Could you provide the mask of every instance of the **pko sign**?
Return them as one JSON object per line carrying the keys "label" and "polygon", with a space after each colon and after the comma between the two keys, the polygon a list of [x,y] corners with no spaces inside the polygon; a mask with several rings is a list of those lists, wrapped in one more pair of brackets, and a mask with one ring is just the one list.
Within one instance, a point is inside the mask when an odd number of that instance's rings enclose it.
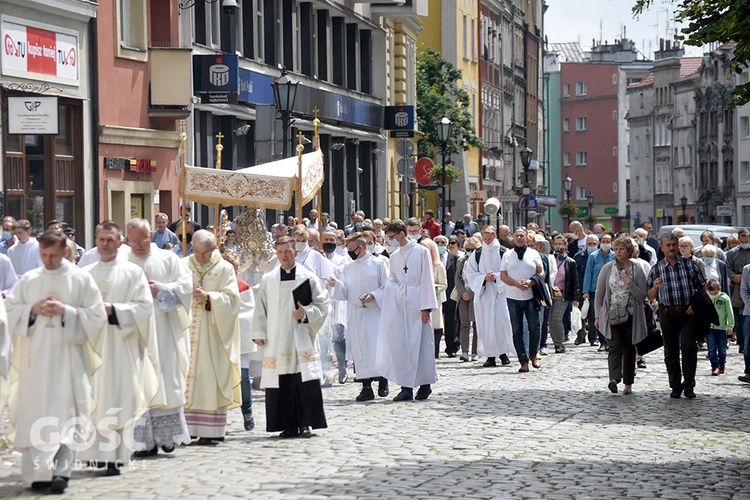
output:
{"label": "pko sign", "polygon": [[217,54],[219,55],[193,55],[193,79],[194,93],[201,96],[201,101],[205,103],[236,103],[239,90],[239,60],[237,55]]}

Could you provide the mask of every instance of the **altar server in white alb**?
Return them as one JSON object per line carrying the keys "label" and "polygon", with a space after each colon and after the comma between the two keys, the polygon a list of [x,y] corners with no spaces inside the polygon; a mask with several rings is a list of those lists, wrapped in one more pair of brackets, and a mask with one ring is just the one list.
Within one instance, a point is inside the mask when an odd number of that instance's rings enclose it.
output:
{"label": "altar server in white alb", "polygon": [[466,264],[466,276],[471,289],[474,293],[474,310],[478,345],[477,353],[479,357],[488,357],[483,366],[488,367],[497,366],[495,358],[500,357],[502,364],[508,366],[511,362],[507,354],[514,351],[512,331],[506,296],[506,285],[500,278],[500,269],[505,249],[498,241],[494,226],[488,225],[481,229],[482,247],[469,257]]}
{"label": "altar server in white alb", "polygon": [[[434,284],[432,260],[428,249],[407,237],[406,225],[400,220],[394,220],[385,229],[388,240],[387,250],[390,257],[390,276],[384,291],[381,308],[385,312],[381,316],[376,363],[376,371],[387,379],[401,386],[401,390],[393,401],[425,400],[432,392],[431,385],[438,379],[434,355],[434,336],[430,316],[431,311],[438,307]],[[419,387],[416,396],[412,393],[414,387]]]}
{"label": "altar server in white alb", "polygon": [[10,360],[12,353],[12,347],[10,334],[7,323],[7,315],[5,307],[4,300],[0,300],[0,414],[4,411],[7,403],[10,371]]}
{"label": "altar server in white alb", "polygon": [[[94,349],[107,321],[107,316],[100,292],[92,276],[64,260],[67,251],[66,237],[60,230],[47,230],[39,239],[42,267],[27,272],[10,292],[5,303],[8,315],[8,328],[12,333],[14,346],[9,405],[14,447],[22,452],[22,480],[34,490],[61,493],[67,487],[78,445],[88,440],[88,426],[70,426],[71,419],[90,420],[92,407],[91,376],[101,365],[101,359]],[[35,430],[40,421],[46,423],[43,429]]]}
{"label": "altar server in white alb", "polygon": [[96,429],[96,439],[78,455],[79,459],[97,463],[101,467],[106,467],[105,476],[117,475],[129,465],[132,448],[134,422],[151,407],[164,405],[164,395],[159,378],[158,363],[158,352],[153,314],[153,302],[148,283],[143,270],[123,257],[118,257],[118,250],[122,242],[120,229],[114,222],[104,222],[96,228],[95,241],[101,260],[83,269],[92,275],[101,293],[109,320],[103,334],[98,337],[95,348],[102,356],[102,367],[92,376],[92,389],[96,406],[91,417]]}
{"label": "altar server in white alb", "polygon": [[240,305],[240,296],[234,267],[223,259],[217,248],[217,242],[214,234],[206,230],[195,231],[192,241],[194,253],[184,259],[193,275],[193,293],[192,320],[190,328],[190,368],[187,379],[185,415],[191,437],[199,437],[199,444],[210,444],[215,441],[223,441],[226,427],[227,410],[241,406],[240,352],[241,352],[238,316]]}
{"label": "altar server in white alb", "polygon": [[376,364],[377,345],[384,287],[388,279],[388,271],[386,265],[377,257],[368,252],[365,237],[360,233],[354,233],[347,238],[347,249],[352,261],[342,267],[339,279],[329,278],[329,286],[333,286],[333,298],[348,301],[347,326],[347,358],[354,361],[356,380],[362,382],[363,386],[360,394],[356,397],[356,401],[367,401],[375,399],[371,383],[377,379],[379,383],[378,394],[381,398],[388,396],[388,381],[377,371]]}
{"label": "altar server in white alb", "polygon": [[[266,428],[268,432],[282,431],[280,437],[287,438],[296,437],[309,438],[312,434],[312,429],[327,428],[320,384],[321,370],[318,352],[315,341],[317,333],[324,323],[329,310],[329,295],[324,286],[314,274],[295,260],[296,251],[293,238],[283,235],[274,244],[279,265],[262,277],[256,296],[252,337],[257,344],[264,347],[262,368],[261,387],[265,389],[266,415]],[[306,305],[294,301],[293,290],[308,280],[310,285],[311,303]]]}
{"label": "altar server in white alb", "polygon": [[40,257],[39,244],[36,238],[31,236],[31,224],[28,220],[22,219],[16,221],[13,225],[13,233],[16,237],[16,244],[9,248],[7,256],[10,258],[16,273],[19,278],[29,271],[38,268],[43,265]]}
{"label": "altar server in white alb", "polygon": [[157,354],[164,399],[163,404],[151,405],[149,411],[136,422],[134,434],[135,457],[143,457],[157,454],[160,446],[164,452],[172,452],[176,445],[189,444],[191,440],[184,414],[186,381],[189,368],[190,356],[189,338],[190,312],[192,301],[192,274],[174,252],[160,249],[151,242],[151,228],[147,219],[133,219],[125,226],[130,250],[127,254],[130,261],[140,267],[146,276],[153,301],[153,312],[156,328]]}

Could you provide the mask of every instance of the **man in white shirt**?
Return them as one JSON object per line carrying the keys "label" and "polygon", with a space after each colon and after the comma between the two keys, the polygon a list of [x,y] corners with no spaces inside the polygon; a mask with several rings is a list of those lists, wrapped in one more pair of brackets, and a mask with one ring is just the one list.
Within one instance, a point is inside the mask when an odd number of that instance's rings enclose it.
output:
{"label": "man in white shirt", "polygon": [[8,251],[8,255],[19,278],[29,271],[43,266],[39,250],[39,245],[36,238],[31,238],[31,223],[27,220],[23,219],[16,221],[13,225],[13,232],[17,241]]}
{"label": "man in white shirt", "polygon": [[[515,247],[505,253],[500,269],[501,279],[507,286],[506,292],[511,322],[513,330],[513,340],[518,358],[521,365],[519,372],[529,372],[529,360],[535,368],[541,368],[541,362],[538,356],[540,341],[539,308],[532,289],[532,275],[537,274],[543,275],[543,265],[540,254],[534,249],[527,246],[527,232],[525,228],[519,226],[513,233]],[[528,331],[524,330],[523,319],[524,315],[528,325]]]}
{"label": "man in white shirt", "polygon": [[0,253],[7,255],[8,250],[16,243],[16,239],[13,233],[13,225],[16,221],[14,217],[10,216],[4,216],[2,223],[2,237],[0,240]]}

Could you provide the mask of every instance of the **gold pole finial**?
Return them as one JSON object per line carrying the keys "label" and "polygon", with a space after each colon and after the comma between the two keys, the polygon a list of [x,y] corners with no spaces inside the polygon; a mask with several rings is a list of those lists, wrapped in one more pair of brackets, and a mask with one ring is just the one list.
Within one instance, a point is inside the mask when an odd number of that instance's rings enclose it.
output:
{"label": "gold pole finial", "polygon": [[180,216],[181,220],[180,227],[182,238],[180,245],[183,251],[183,255],[186,255],[187,251],[186,224],[187,215],[186,202],[184,195],[185,173],[187,163],[186,160],[186,143],[187,135],[185,131],[186,127],[185,119],[180,121],[180,140],[181,144],[180,146],[182,161],[182,167],[180,170],[179,183],[180,205]]}
{"label": "gold pole finial", "polygon": [[303,174],[302,169],[302,157],[304,150],[303,139],[304,141],[304,136],[300,130],[297,135],[298,145],[297,143],[296,149],[298,157],[297,189],[296,200],[297,209],[296,210],[297,217],[301,222],[302,218],[302,179]]}
{"label": "gold pole finial", "polygon": [[313,124],[314,126],[314,148],[315,150],[319,149],[319,126],[321,122],[318,117],[319,110],[316,105],[313,110],[314,116]]}
{"label": "gold pole finial", "polygon": [[297,135],[298,144],[296,147],[297,154],[301,156],[304,151],[304,147],[303,142],[305,138],[304,134],[300,131]]}

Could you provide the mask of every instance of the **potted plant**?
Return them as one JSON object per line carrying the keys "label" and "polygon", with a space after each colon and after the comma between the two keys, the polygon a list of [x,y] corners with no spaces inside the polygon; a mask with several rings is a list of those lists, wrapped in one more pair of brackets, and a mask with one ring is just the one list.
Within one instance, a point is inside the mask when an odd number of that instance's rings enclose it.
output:
{"label": "potted plant", "polygon": [[558,211],[561,216],[570,218],[574,217],[577,213],[578,209],[575,205],[568,203],[563,203],[560,207]]}
{"label": "potted plant", "polygon": [[451,185],[459,180],[461,176],[461,170],[453,165],[449,164],[445,164],[445,182],[443,182],[443,165],[434,165],[432,169],[429,172],[429,176],[431,180],[439,185]]}

